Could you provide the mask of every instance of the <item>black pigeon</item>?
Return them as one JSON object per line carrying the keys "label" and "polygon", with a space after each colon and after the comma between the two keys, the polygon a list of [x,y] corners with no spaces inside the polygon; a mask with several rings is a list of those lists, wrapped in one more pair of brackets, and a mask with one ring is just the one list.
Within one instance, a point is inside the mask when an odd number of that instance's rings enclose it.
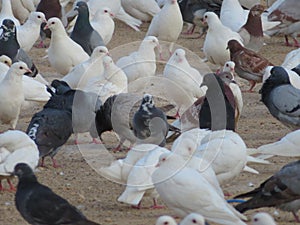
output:
{"label": "black pigeon", "polygon": [[4,19],[0,28],[2,29],[2,33],[0,37],[0,55],[5,55],[12,59],[12,62],[22,61],[25,62],[32,72],[30,72],[24,74],[32,77],[35,77],[38,73],[38,71],[32,60],[24,50],[20,48],[20,46],[17,40],[17,36],[16,29],[15,25],[13,21],[9,19]]}
{"label": "black pigeon", "polygon": [[265,181],[257,188],[252,191],[237,196],[234,198],[245,198],[252,197],[244,203],[239,204],[235,207],[238,211],[242,213],[246,211],[251,209],[255,209],[263,207],[277,207],[281,208],[284,204],[289,203],[295,200],[300,199],[300,161],[295,161],[297,162],[292,162],[286,165],[279,171]]}
{"label": "black pigeon", "polygon": [[284,68],[276,66],[271,69],[270,73],[271,73],[270,77],[265,81],[260,91],[262,101],[266,106],[271,114],[273,116],[281,122],[288,127],[292,129],[300,129],[300,90],[291,85],[288,74]]}
{"label": "black pigeon", "polygon": [[203,101],[199,114],[199,126],[201,129],[220,130],[224,129],[229,130],[235,130],[235,103],[234,96],[231,90],[228,85],[223,82],[220,77],[212,73],[205,75],[201,86],[207,86],[207,91],[205,96],[202,101]]}
{"label": "black pigeon", "polygon": [[[56,17],[60,19],[62,19],[62,8],[59,0],[41,0],[37,6],[36,11],[45,13],[44,14],[47,21],[49,18]],[[44,30],[46,23],[42,23],[41,26],[40,33],[41,41],[38,46],[39,47],[45,47],[44,42],[47,36],[47,38],[51,38],[51,31],[48,29]]]}
{"label": "black pigeon", "polygon": [[16,207],[22,216],[29,224],[36,225],[96,225],[99,224],[88,220],[77,208],[71,205],[68,201],[56,194],[48,187],[39,183],[35,175],[32,170],[28,165],[23,163],[20,163],[15,166],[14,171],[14,175],[18,176],[19,180],[17,187],[17,191],[15,197],[15,201]]}
{"label": "black pigeon", "polygon": [[156,144],[163,147],[166,143],[166,137],[169,127],[165,113],[161,110],[155,107],[152,95],[145,94],[139,109],[133,116],[133,129],[134,135],[138,138],[141,143],[147,143]]}
{"label": "black pigeon", "polygon": [[94,30],[90,23],[89,18],[89,11],[88,6],[86,2],[81,1],[76,4],[76,5],[74,9],[78,11],[78,16],[73,30],[70,36],[71,38],[81,46],[88,55],[91,55],[94,49],[98,46],[105,46],[105,45],[102,38],[98,32]]}

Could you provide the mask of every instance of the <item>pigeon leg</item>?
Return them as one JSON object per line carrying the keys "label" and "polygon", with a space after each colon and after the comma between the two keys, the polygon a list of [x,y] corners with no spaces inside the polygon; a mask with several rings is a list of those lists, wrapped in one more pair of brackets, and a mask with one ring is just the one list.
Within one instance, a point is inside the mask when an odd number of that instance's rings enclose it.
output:
{"label": "pigeon leg", "polygon": [[42,157],[40,165],[40,167],[46,167],[44,162],[45,158],[46,157]]}
{"label": "pigeon leg", "polygon": [[94,144],[103,144],[102,141],[97,139],[98,138],[93,138],[92,141]]}
{"label": "pigeon leg", "polygon": [[13,192],[17,191],[16,190],[15,186],[11,183],[10,179],[7,179],[7,184],[8,182],[10,189],[9,187],[9,191]]}
{"label": "pigeon leg", "polygon": [[294,47],[300,47],[300,45],[297,39],[295,38],[293,38],[294,42]]}
{"label": "pigeon leg", "polygon": [[291,46],[291,45],[288,40],[288,36],[286,34],[285,36],[285,42],[286,46]]}
{"label": "pigeon leg", "polygon": [[185,35],[189,35],[193,34],[194,31],[196,26],[193,24],[189,24],[187,30],[184,32],[181,33]]}
{"label": "pigeon leg", "polygon": [[249,90],[245,91],[242,92],[247,92],[252,93],[253,91],[253,89],[256,84],[256,82],[254,81],[249,81],[250,86]]}
{"label": "pigeon leg", "polygon": [[4,191],[4,189],[2,185],[2,181],[0,179],[0,191]]}
{"label": "pigeon leg", "polygon": [[43,41],[44,40],[41,40],[38,45],[37,45],[34,47],[41,48],[46,48],[46,46]]}
{"label": "pigeon leg", "polygon": [[55,157],[51,157],[52,161],[52,164],[54,168],[58,168],[62,166],[60,165],[59,165],[55,159],[53,158]]}
{"label": "pigeon leg", "polygon": [[74,144],[77,145],[79,144],[78,138],[78,134],[76,133],[74,134],[75,138]]}
{"label": "pigeon leg", "polygon": [[294,217],[296,222],[299,223],[300,223],[300,221],[298,215],[297,216],[296,212],[292,211],[292,213]]}
{"label": "pigeon leg", "polygon": [[166,207],[162,205],[158,205],[157,203],[157,199],[155,198],[153,198],[153,206],[151,206],[151,209],[163,209]]}

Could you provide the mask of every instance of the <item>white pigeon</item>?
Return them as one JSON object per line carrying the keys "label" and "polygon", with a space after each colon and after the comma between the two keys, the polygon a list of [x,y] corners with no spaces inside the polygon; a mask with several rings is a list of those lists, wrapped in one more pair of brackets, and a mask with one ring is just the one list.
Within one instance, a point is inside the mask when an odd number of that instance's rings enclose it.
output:
{"label": "white pigeon", "polygon": [[[152,176],[153,172],[157,169],[156,165],[158,162],[160,155],[169,151],[168,149],[157,146],[156,148],[148,152],[145,156],[138,160],[130,172],[128,176],[126,187],[123,193],[119,196],[118,201],[135,206],[139,208],[142,199],[146,191],[150,190],[153,191],[154,187],[151,176]],[[153,200],[153,204],[154,202],[153,208],[157,207],[157,197],[154,193]]]}
{"label": "white pigeon", "polygon": [[155,75],[156,67],[156,59],[155,48],[158,48],[160,52],[160,46],[157,38],[153,36],[146,36],[140,45],[138,51],[132,52],[130,55],[122,57],[121,58],[117,60],[116,65],[122,69],[125,73],[127,75],[128,81],[129,83],[134,81],[142,77],[146,77],[153,76]]}
{"label": "white pigeon", "polygon": [[102,38],[105,45],[107,45],[110,41],[113,35],[115,27],[115,24],[113,18],[114,18],[114,14],[112,12],[110,8],[105,7],[98,10],[93,18],[90,22],[92,27],[99,33]]}
{"label": "white pigeon", "polygon": [[125,158],[116,160],[112,162],[110,166],[106,167],[103,167],[99,169],[100,174],[106,178],[119,183],[125,184],[127,183],[127,179],[130,172],[138,160],[142,158],[150,151],[158,147],[156,146],[158,145],[150,144],[140,144],[131,148],[128,152]]}
{"label": "white pigeon", "polygon": [[257,149],[256,153],[260,153],[264,155],[270,156],[270,157],[274,155],[290,157],[295,157],[300,156],[299,146],[300,144],[300,129],[289,133],[278,141],[273,143],[263,145],[257,148]]}
{"label": "white pigeon", "polygon": [[[293,86],[299,89],[300,89],[300,76],[295,72],[289,69],[283,67],[284,69],[288,74],[290,82]],[[267,66],[263,75],[263,80],[261,81],[265,82],[265,81],[271,74],[271,69],[274,67],[272,66],[268,66],[268,68]]]}
{"label": "white pigeon", "polygon": [[267,213],[263,212],[259,212],[252,216],[251,223],[251,225],[276,225],[276,224],[272,216]]}
{"label": "white pigeon", "polygon": [[14,16],[19,20],[21,24],[24,24],[26,20],[27,20],[30,14],[30,13],[35,11],[35,7],[33,1],[31,0],[13,0],[15,1],[11,1],[12,5],[12,8]]}
{"label": "white pigeon", "polygon": [[227,72],[231,73],[234,78],[235,67],[235,63],[232,61],[228,61],[224,64],[222,72]]}
{"label": "white pigeon", "polygon": [[155,225],[177,225],[177,223],[174,218],[170,216],[164,215],[165,216],[160,216],[156,221]]}
{"label": "white pigeon", "polygon": [[128,92],[127,83],[128,83],[126,74],[124,73],[122,69],[115,65],[111,57],[109,56],[104,56],[103,61],[104,71],[101,77],[103,77],[103,81],[102,79],[98,81],[91,84],[87,83],[87,85],[85,88],[86,91],[90,91],[98,94],[99,95],[102,102],[105,102],[108,97],[122,93],[126,93]]}
{"label": "white pigeon", "polygon": [[31,72],[30,70],[24,62],[15,62],[10,68],[7,73],[5,77],[0,83],[0,103],[1,107],[0,112],[0,121],[5,124],[9,124],[12,129],[15,129],[19,117],[21,105],[24,100],[24,96],[22,84],[22,78],[23,74],[27,72]]}
{"label": "white pigeon", "polygon": [[142,21],[147,22],[151,21],[151,20],[160,10],[160,8],[155,0],[121,0],[122,5],[125,11],[134,17]]}
{"label": "white pigeon", "polygon": [[183,25],[183,21],[179,6],[176,0],[167,0],[161,11],[154,16],[147,31],[146,36],[155,36],[157,37],[159,41],[163,41],[170,42],[169,49],[170,56],[172,54],[172,50],[173,48],[174,42],[176,42],[182,30]]}
{"label": "white pigeon", "polygon": [[109,55],[109,53],[108,49],[104,46],[97,46],[93,51],[90,57],[85,61],[77,65],[66,75],[61,79],[66,82],[67,82],[70,87],[74,89],[78,88],[79,89],[83,89],[86,85],[89,80],[92,80],[96,78],[99,79],[98,76],[102,75],[103,71],[104,71],[103,64],[103,57],[107,55]]}
{"label": "white pigeon", "polygon": [[1,55],[3,56],[0,56],[0,81],[2,80],[2,76],[4,79],[4,77],[9,69],[9,68],[11,65],[11,60],[8,56],[4,55]]}
{"label": "white pigeon", "polygon": [[156,189],[164,203],[172,210],[176,213],[177,216],[183,217],[193,212],[203,215],[206,220],[219,224],[230,225],[234,224],[239,225],[245,225],[236,214],[232,212],[231,206],[227,203],[225,199],[220,196],[211,185],[203,176],[203,175],[194,169],[184,166],[186,162],[179,155],[170,153],[165,153],[160,156],[157,170],[152,174],[152,179]]}
{"label": "white pigeon", "polygon": [[31,12],[28,19],[23,25],[16,27],[17,37],[18,42],[20,46],[23,50],[27,52],[31,49],[38,38],[39,38],[40,34],[40,29],[41,25],[43,22],[47,22],[44,13],[40,12]]}
{"label": "white pigeon", "polygon": [[11,0],[2,0],[2,6],[0,14],[0,25],[1,25],[4,19],[9,19],[13,21],[16,26],[19,26],[20,24],[19,20],[14,17],[12,9]]}
{"label": "white pigeon", "polygon": [[293,50],[287,54],[285,58],[283,64],[282,62],[281,66],[287,69],[291,69],[299,65],[300,63],[300,48]]}
{"label": "white pigeon", "polygon": [[75,66],[87,60],[89,56],[83,49],[80,45],[75,42],[68,36],[62,23],[60,19],[54,17],[49,19],[44,29],[50,28],[51,32],[51,38],[50,45],[48,49],[48,59],[52,67],[59,73],[63,75],[67,74]]}
{"label": "white pigeon", "polygon": [[[39,151],[34,141],[25,133],[21,131],[15,130],[10,130],[0,134],[0,183],[2,178],[7,178],[10,185],[9,180],[16,164],[21,163],[25,163],[29,165],[33,170],[37,167],[39,159]],[[13,189],[12,185],[10,189]]]}
{"label": "white pigeon", "polygon": [[186,58],[186,54],[184,50],[182,49],[176,49],[172,56],[170,58],[165,67],[163,72],[163,76],[175,82],[177,85],[182,87],[186,92],[191,93],[192,96],[197,99],[205,95],[205,92],[200,88],[201,82],[202,84],[203,77],[198,70],[190,66],[190,65]]}
{"label": "white pigeon", "polygon": [[207,34],[204,41],[203,50],[206,57],[208,61],[219,66],[223,66],[226,62],[230,60],[230,53],[227,47],[228,41],[233,39],[239,41],[242,45],[242,39],[238,33],[233,31],[229,28],[223,25],[216,14],[212,12],[206,12],[204,15],[204,20],[208,25],[208,29]]}
{"label": "white pigeon", "polygon": [[217,176],[218,181],[221,185],[225,183],[230,181],[241,173],[246,165],[247,161],[247,155],[246,146],[244,142],[240,136],[236,133],[232,131],[226,130],[221,130],[219,131],[214,131],[208,134],[202,139],[201,144],[197,149],[194,155],[195,156],[202,158],[211,164]]}
{"label": "white pigeon", "polygon": [[180,221],[180,225],[205,225],[205,220],[203,216],[197,213],[190,213],[190,214],[186,216],[183,220]]}

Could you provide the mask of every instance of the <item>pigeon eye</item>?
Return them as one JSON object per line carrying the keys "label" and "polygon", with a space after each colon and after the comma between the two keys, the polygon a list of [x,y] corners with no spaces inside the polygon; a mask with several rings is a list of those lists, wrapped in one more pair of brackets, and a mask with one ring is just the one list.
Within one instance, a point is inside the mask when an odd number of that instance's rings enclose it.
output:
{"label": "pigeon eye", "polygon": [[104,10],[105,13],[109,12],[107,11],[109,10]]}
{"label": "pigeon eye", "polygon": [[254,222],[257,222],[258,220],[258,218],[254,218]]}
{"label": "pigeon eye", "polygon": [[170,223],[166,221],[165,223],[164,221],[164,225],[168,225]]}
{"label": "pigeon eye", "polygon": [[51,24],[55,24],[54,20]]}
{"label": "pigeon eye", "polygon": [[21,70],[25,69],[21,66],[18,68]]}
{"label": "pigeon eye", "polygon": [[193,219],[192,221],[195,225],[197,223],[196,219]]}
{"label": "pigeon eye", "polygon": [[204,18],[207,19],[207,15],[206,14]]}
{"label": "pigeon eye", "polygon": [[38,16],[36,17],[41,18],[41,16]]}
{"label": "pigeon eye", "polygon": [[228,63],[227,65],[226,63],[226,67],[229,67]]}

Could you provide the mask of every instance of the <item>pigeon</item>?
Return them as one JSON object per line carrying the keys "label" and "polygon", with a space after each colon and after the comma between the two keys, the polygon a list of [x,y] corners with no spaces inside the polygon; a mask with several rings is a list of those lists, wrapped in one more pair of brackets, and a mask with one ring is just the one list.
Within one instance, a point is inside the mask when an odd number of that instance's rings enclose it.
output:
{"label": "pigeon", "polygon": [[50,18],[44,28],[51,30],[51,40],[50,45],[48,51],[48,59],[52,67],[60,74],[65,75],[70,72],[73,67],[87,60],[89,56],[83,49],[80,45],[73,41],[67,34],[60,19],[56,18]]}
{"label": "pigeon", "polygon": [[12,63],[11,59],[5,55],[1,55],[0,58],[0,81],[4,78]]}
{"label": "pigeon", "polygon": [[162,208],[157,204],[157,200],[158,194],[153,190],[154,186],[152,182],[151,176],[156,169],[156,165],[158,162],[160,155],[169,151],[167,148],[157,147],[150,151],[136,162],[134,166],[131,170],[128,176],[127,180],[126,187],[123,193],[119,196],[118,201],[121,202],[132,205],[136,208],[141,208],[141,203],[142,199],[146,192],[151,192],[151,196],[153,199],[153,206],[150,208]]}
{"label": "pigeon", "polygon": [[28,19],[22,26],[18,26],[16,27],[17,35],[17,39],[20,46],[25,52],[29,52],[32,47],[39,37],[40,33],[40,28],[41,24],[46,22],[45,15],[41,12],[31,12]]}
{"label": "pigeon", "polygon": [[271,30],[272,34],[277,33],[281,33],[285,35],[286,44],[287,46],[291,46],[291,45],[288,40],[288,36],[291,35],[294,41],[294,47],[300,47],[300,45],[296,38],[299,33],[300,27],[300,15],[296,9],[300,7],[300,2],[296,0],[287,0],[285,1],[277,1],[269,12],[268,19],[270,21],[280,21],[281,23]]}
{"label": "pigeon", "polygon": [[60,147],[65,144],[73,132],[72,123],[72,106],[69,101],[73,102],[69,96],[62,96],[51,92],[52,95],[50,99],[44,106],[42,110],[34,114],[27,128],[26,132],[32,140],[34,140],[39,150],[40,154],[39,154],[42,159],[41,166],[45,166],[44,163],[44,158],[49,155],[52,159],[53,167],[59,167],[59,166],[54,158]]}
{"label": "pigeon", "polygon": [[155,225],[177,225],[177,223],[174,218],[170,216],[164,215],[165,216],[160,216],[156,221]]}
{"label": "pigeon", "polygon": [[28,18],[30,14],[30,13],[35,11],[35,7],[33,1],[31,0],[17,0],[11,2],[12,8],[13,13],[15,17],[19,20],[21,24],[24,24]]}
{"label": "pigeon", "polygon": [[69,86],[74,89],[84,89],[85,86],[86,88],[87,83],[90,82],[95,79],[99,80],[98,76],[102,75],[104,70],[103,65],[103,57],[110,54],[107,48],[103,46],[99,46],[94,49],[94,50],[92,54],[87,60],[82,62],[83,63],[78,64],[66,75],[60,80],[62,80],[68,83]]}
{"label": "pigeon", "polygon": [[8,19],[12,20],[16,26],[19,26],[20,24],[19,20],[15,18],[13,13],[12,8],[11,0],[2,0],[2,5],[0,15],[0,24],[3,24],[3,20]]}
{"label": "pigeon", "polygon": [[0,121],[5,124],[9,124],[10,128],[15,129],[17,124],[20,112],[21,106],[24,100],[24,96],[22,84],[22,78],[23,74],[27,72],[31,72],[25,63],[21,62],[18,62],[13,64],[7,72],[4,78],[0,83],[0,105],[2,106],[0,112]]}
{"label": "pigeon", "polygon": [[184,91],[191,94],[194,98],[199,98],[205,95],[205,92],[200,88],[203,78],[199,71],[191,66],[190,65],[186,58],[186,54],[184,50],[182,49],[176,49],[164,68],[163,75],[164,76],[177,84],[177,85],[182,87]]}
{"label": "pigeon", "polygon": [[253,6],[250,10],[246,23],[242,26],[238,32],[242,38],[243,39],[243,43],[245,48],[250,49],[256,52],[257,52],[263,47],[264,43],[263,36],[264,36],[262,26],[261,16],[265,9],[263,5],[258,4]]}
{"label": "pigeon", "polygon": [[78,16],[73,30],[70,36],[72,40],[73,40],[81,46],[88,55],[91,55],[94,49],[98,46],[104,46],[104,43],[102,38],[98,32],[94,30],[90,23],[89,18],[89,9],[87,3],[83,1],[79,1],[74,9],[74,10],[78,11]]}
{"label": "pigeon", "polygon": [[283,204],[289,203],[295,200],[299,199],[299,195],[300,193],[298,189],[299,186],[298,181],[300,161],[296,161],[287,164],[283,167],[271,177],[265,181],[257,188],[249,192],[235,196],[235,198],[240,198],[251,197],[247,201],[237,205],[234,207],[240,212],[244,212],[251,209],[255,209],[263,207],[279,207]]}
{"label": "pigeon", "polygon": [[[272,116],[273,116],[282,123],[286,126],[294,130],[299,129],[300,119],[298,110],[300,102],[299,103],[300,90],[291,85],[289,77],[287,73],[284,68],[275,66],[271,70],[271,75],[264,83],[260,91],[261,97],[261,101],[265,104]],[[283,102],[282,99],[286,99]]]}
{"label": "pigeon", "polygon": [[31,73],[27,72],[26,75],[34,77],[38,74],[38,71],[35,65],[32,60],[26,52],[22,49],[21,49],[19,44],[17,40],[17,34],[15,25],[13,21],[9,19],[5,19],[2,24],[1,27],[3,31],[0,37],[0,55],[5,55],[12,59],[12,62],[22,61],[25,62],[32,72]]}
{"label": "pigeon", "polygon": [[113,19],[115,16],[112,12],[110,8],[106,7],[102,8],[100,8],[96,13],[92,20],[90,22],[93,29],[99,33],[103,40],[103,42],[106,46],[109,43],[113,35],[115,27],[115,24]]}
{"label": "pigeon", "polygon": [[127,82],[127,77],[123,70],[116,66],[110,56],[104,56],[103,59],[104,71],[102,75],[104,79],[105,80],[100,80],[92,84],[88,84],[85,88],[86,91],[94,92],[94,93],[98,94],[102,102],[105,102],[108,97],[122,93],[127,93],[128,91],[127,86],[128,80]]}
{"label": "pigeon", "polygon": [[152,95],[148,94],[145,94],[139,109],[134,115],[133,120],[133,129],[134,135],[138,138],[138,142],[145,143],[149,143],[156,144],[163,147],[167,143],[165,138],[167,134],[169,127],[165,113],[161,110],[155,107]]}
{"label": "pigeon", "polygon": [[202,86],[207,86],[206,96],[202,98],[203,104],[202,102],[201,108],[199,112],[199,127],[203,129],[204,128],[212,130],[220,130],[224,129],[231,130],[235,131],[235,103],[234,96],[231,90],[217,75],[213,74],[206,74],[201,85]]}
{"label": "pigeon", "polygon": [[251,221],[252,221],[251,225],[276,225],[276,224],[272,216],[267,213],[263,212],[259,212],[261,213],[255,213],[257,214],[253,215]]}
{"label": "pigeon", "polygon": [[0,190],[4,190],[1,184],[1,180],[6,178],[10,186],[10,190],[16,190],[10,181],[11,175],[13,173],[15,165],[19,163],[27,163],[34,170],[38,164],[39,156],[39,152],[37,147],[33,141],[29,138],[27,134],[21,131],[15,130],[10,130],[0,134]]}
{"label": "pigeon", "polygon": [[298,66],[298,65],[300,61],[300,50],[299,48],[294,50],[293,50],[287,54],[285,58],[283,64],[282,62],[281,66],[288,69],[291,69],[297,66]]}
{"label": "pigeon", "polygon": [[182,30],[183,24],[182,16],[180,10],[179,6],[176,0],[167,0],[166,3],[161,10],[161,11],[154,16],[147,31],[146,36],[155,36],[157,37],[159,41],[165,41],[170,43],[169,48],[169,52],[171,56],[172,52],[172,51],[174,43],[178,38]]}
{"label": "pigeon", "polygon": [[273,64],[263,57],[253,51],[250,50],[243,47],[240,43],[235,40],[230,40],[228,43],[228,48],[230,51],[230,57],[231,61],[235,62],[235,70],[239,77],[248,80],[251,85],[249,90],[247,91],[249,92],[253,92],[253,89],[256,83],[261,82],[262,82],[262,78],[265,70],[267,66],[273,66]]}
{"label": "pigeon", "polygon": [[20,163],[15,166],[13,174],[17,176],[19,180],[17,187],[17,191],[15,195],[15,203],[17,209],[21,215],[28,223],[33,224],[57,225],[61,224],[88,225],[95,225],[99,224],[88,220],[77,208],[71,205],[68,201],[56,194],[48,187],[38,182],[37,178],[30,167],[24,163]]}
{"label": "pigeon", "polygon": [[158,13],[160,12],[160,8],[155,0],[142,0],[144,1],[136,0],[121,0],[122,5],[125,11],[131,15],[132,16],[142,21],[146,22],[150,22],[153,17]]}
{"label": "pigeon", "polygon": [[224,199],[220,196],[206,179],[196,170],[188,167],[184,167],[186,161],[176,154],[172,153],[165,153],[160,156],[157,166],[159,166],[152,175],[152,179],[156,189],[164,203],[172,210],[177,214],[175,215],[182,217],[194,212],[203,215],[206,220],[220,224],[235,224],[246,225],[239,217],[245,218],[243,216],[234,211]]}
{"label": "pigeon", "polygon": [[[46,20],[48,20],[53,17],[55,17],[61,19],[62,19],[62,8],[59,0],[40,0],[38,5],[36,7],[36,11],[44,13]],[[49,29],[44,29],[46,23],[45,23],[41,25],[40,34],[41,40],[38,46],[36,47],[41,47],[39,48],[45,47],[44,42],[47,36],[49,38],[51,37],[51,33]]]}
{"label": "pigeon", "polygon": [[133,52],[127,56],[121,57],[121,58],[117,60],[116,65],[122,69],[125,73],[127,75],[128,81],[129,83],[134,81],[142,77],[146,77],[153,76],[155,75],[156,67],[156,61],[155,48],[158,48],[160,52],[160,47],[159,42],[157,38],[153,36],[146,36],[143,41],[142,41],[138,50],[139,51]]}
{"label": "pigeon", "polygon": [[204,15],[204,22],[208,24],[208,29],[207,34],[204,41],[203,50],[206,57],[208,61],[214,64],[222,66],[228,61],[230,60],[230,53],[228,49],[226,49],[228,41],[233,39],[242,44],[242,39],[238,33],[231,30],[227,27],[223,25],[216,14],[212,12],[206,12]]}

